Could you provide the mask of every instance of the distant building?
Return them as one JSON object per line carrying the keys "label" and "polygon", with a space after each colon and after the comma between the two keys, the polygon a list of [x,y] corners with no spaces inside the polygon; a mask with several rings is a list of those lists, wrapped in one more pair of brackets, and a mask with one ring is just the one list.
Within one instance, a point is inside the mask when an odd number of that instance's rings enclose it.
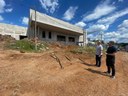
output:
{"label": "distant building", "polygon": [[0,23],[0,34],[5,35],[10,35],[17,40],[20,40],[20,36],[26,36],[27,30],[27,28],[15,25],[8,24],[2,23]]}
{"label": "distant building", "polygon": [[127,46],[126,44],[125,49],[128,53],[128,45]]}
{"label": "distant building", "polygon": [[[75,44],[75,45],[77,44],[82,46],[86,44],[87,44],[87,35],[86,31],[79,27],[69,23],[52,17],[42,13],[36,11],[36,13],[34,10],[30,9],[30,14],[28,28],[23,27],[15,25],[0,23],[0,34],[5,35],[10,35],[16,39],[17,40],[19,40],[27,36],[29,38],[38,38],[39,40],[51,42],[60,42],[68,45]],[[35,27],[35,15],[36,17],[36,30]]]}
{"label": "distant building", "polygon": [[[29,28],[28,26],[28,29],[27,34],[28,38],[33,38],[37,37],[39,40],[53,42],[60,42],[66,44],[82,44],[86,43],[82,41],[84,41],[83,35],[84,33],[83,29],[77,26],[71,24],[67,22],[65,22],[61,20],[54,18],[42,13],[36,11],[36,14],[34,10],[30,9]],[[35,13],[36,15],[36,34],[35,31]]]}

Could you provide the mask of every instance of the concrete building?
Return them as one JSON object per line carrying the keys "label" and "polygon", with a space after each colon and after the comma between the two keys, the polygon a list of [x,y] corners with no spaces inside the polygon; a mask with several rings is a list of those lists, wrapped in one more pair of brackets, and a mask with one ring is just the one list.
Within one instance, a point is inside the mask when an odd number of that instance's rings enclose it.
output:
{"label": "concrete building", "polygon": [[[34,10],[30,9],[29,28],[28,26],[28,29],[27,34],[28,38],[33,38],[37,37],[40,40],[52,42],[61,42],[65,44],[74,44],[83,43],[83,39],[85,42],[86,40],[86,39],[84,40],[83,35],[85,33],[82,28],[79,27],[71,24],[67,22],[65,22],[61,20],[54,18],[42,13],[36,11],[36,13]],[[36,20],[36,23],[35,22]],[[36,28],[35,26],[36,25]]]}
{"label": "concrete building", "polygon": [[128,53],[128,45],[127,46],[126,44],[125,49]]}
{"label": "concrete building", "polygon": [[27,28],[15,25],[8,24],[2,23],[0,23],[0,34],[5,35],[10,35],[17,40],[21,39],[20,38],[20,36],[26,36],[27,30]]}

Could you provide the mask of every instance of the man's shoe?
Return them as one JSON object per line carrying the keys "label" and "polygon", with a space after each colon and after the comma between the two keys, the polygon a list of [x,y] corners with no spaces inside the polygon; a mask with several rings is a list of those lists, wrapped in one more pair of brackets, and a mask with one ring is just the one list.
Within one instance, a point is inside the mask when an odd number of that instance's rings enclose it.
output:
{"label": "man's shoe", "polygon": [[115,79],[115,76],[111,76],[112,79]]}
{"label": "man's shoe", "polygon": [[99,65],[94,65],[97,67]]}
{"label": "man's shoe", "polygon": [[110,76],[111,74],[107,72],[103,72],[107,75]]}

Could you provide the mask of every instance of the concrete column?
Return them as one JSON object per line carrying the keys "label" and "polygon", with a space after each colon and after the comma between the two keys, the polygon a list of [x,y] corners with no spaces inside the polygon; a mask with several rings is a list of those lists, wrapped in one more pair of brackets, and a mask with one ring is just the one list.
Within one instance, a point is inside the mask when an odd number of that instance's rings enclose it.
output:
{"label": "concrete column", "polygon": [[2,35],[5,35],[5,28],[3,28]]}
{"label": "concrete column", "polygon": [[14,30],[13,33],[14,38],[16,38],[16,32]]}
{"label": "concrete column", "polygon": [[68,44],[68,35],[65,35],[66,39],[66,44]]}
{"label": "concrete column", "polygon": [[87,40],[87,31],[83,30],[83,36],[84,34],[83,39],[83,44],[84,46],[87,45],[88,41]]}

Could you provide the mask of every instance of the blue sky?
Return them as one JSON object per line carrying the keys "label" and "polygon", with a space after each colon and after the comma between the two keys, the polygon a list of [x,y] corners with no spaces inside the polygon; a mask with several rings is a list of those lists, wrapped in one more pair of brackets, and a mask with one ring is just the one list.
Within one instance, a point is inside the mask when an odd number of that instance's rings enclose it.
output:
{"label": "blue sky", "polygon": [[102,32],[105,41],[108,41],[113,40],[119,42],[128,42],[128,0],[0,0],[0,22],[5,23],[7,23],[27,27],[28,20],[29,14],[29,9],[32,8],[36,8],[37,11],[44,13],[51,16],[65,21],[70,23],[81,27],[87,31],[88,33],[88,37],[92,39],[99,39],[101,35],[100,35]]}

